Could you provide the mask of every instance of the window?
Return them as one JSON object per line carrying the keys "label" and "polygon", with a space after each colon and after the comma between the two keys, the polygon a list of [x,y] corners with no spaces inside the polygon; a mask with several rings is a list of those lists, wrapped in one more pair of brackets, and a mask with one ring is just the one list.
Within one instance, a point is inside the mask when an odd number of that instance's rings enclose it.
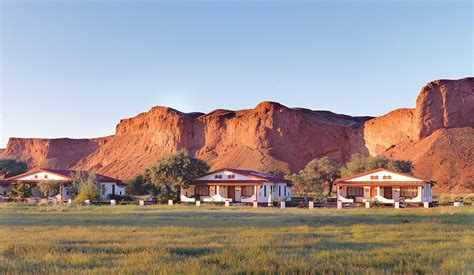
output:
{"label": "window", "polygon": [[379,176],[377,175],[374,175],[370,176],[370,179],[373,180],[378,180],[379,178]]}
{"label": "window", "polygon": [[413,198],[417,196],[418,192],[417,187],[401,187],[400,192],[400,196],[406,198]]}
{"label": "window", "polygon": [[254,187],[252,186],[243,186],[241,189],[241,196],[244,197],[251,197],[253,195]]}
{"label": "window", "polygon": [[264,197],[268,196],[267,195],[267,188],[265,184],[264,186]]}
{"label": "window", "polygon": [[228,179],[235,179],[235,175],[228,175]]}
{"label": "window", "polygon": [[363,197],[363,187],[347,187],[347,197]]}
{"label": "window", "polygon": [[105,196],[105,190],[106,192],[105,186],[103,183],[102,188],[102,196]]}
{"label": "window", "polygon": [[210,187],[208,186],[197,186],[196,185],[195,190],[196,195],[205,196],[209,196],[210,194]]}
{"label": "window", "polygon": [[280,198],[281,196],[281,185],[278,186],[278,192]]}
{"label": "window", "polygon": [[44,178],[47,179],[48,179],[48,175],[44,175]]}
{"label": "window", "polygon": [[34,178],[37,179],[38,179],[38,175],[35,175]]}
{"label": "window", "polygon": [[284,189],[285,196],[288,196],[287,190],[287,186],[285,184]]}
{"label": "window", "polygon": [[383,179],[391,179],[391,175],[385,175],[384,174]]}
{"label": "window", "polygon": [[222,175],[215,175],[215,179],[222,179]]}
{"label": "window", "polygon": [[122,195],[122,191],[119,191],[119,195]]}

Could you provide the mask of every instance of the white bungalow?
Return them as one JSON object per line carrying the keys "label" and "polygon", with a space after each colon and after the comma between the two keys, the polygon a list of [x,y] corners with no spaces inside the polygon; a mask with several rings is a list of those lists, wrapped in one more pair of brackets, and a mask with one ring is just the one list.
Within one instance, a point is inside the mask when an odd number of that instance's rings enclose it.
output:
{"label": "white bungalow", "polygon": [[396,202],[415,203],[432,202],[432,186],[435,182],[431,180],[397,172],[382,168],[343,178],[336,180],[334,184],[337,190],[337,200],[344,203],[361,202],[375,202],[383,204],[393,204]]}
{"label": "white bungalow", "polygon": [[[0,190],[1,194],[0,195],[7,195],[11,187],[19,182],[23,182],[32,186],[32,197],[41,197],[41,194],[39,190],[35,185],[41,182],[56,182],[63,185],[62,196],[64,200],[71,198],[67,187],[77,173],[86,174],[86,171],[67,170],[53,169],[37,168],[22,174],[12,177],[6,179],[1,182]],[[121,195],[125,195],[125,189],[120,180],[99,174],[96,174],[97,179],[101,184],[101,198],[106,199],[110,194]]]}
{"label": "white bungalow", "polygon": [[180,196],[181,202],[194,202],[197,200],[204,202],[223,202],[227,201],[232,202],[252,203],[255,202],[263,204],[271,203],[281,201],[291,201],[291,182],[288,181],[281,177],[249,170],[235,169],[225,168],[208,174],[194,180],[186,189],[182,187]]}

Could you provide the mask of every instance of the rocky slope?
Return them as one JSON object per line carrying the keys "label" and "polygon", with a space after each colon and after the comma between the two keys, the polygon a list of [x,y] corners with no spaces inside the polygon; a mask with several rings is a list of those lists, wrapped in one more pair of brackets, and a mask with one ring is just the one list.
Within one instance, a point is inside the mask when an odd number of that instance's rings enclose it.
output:
{"label": "rocky slope", "polygon": [[344,116],[325,111],[315,111],[297,108],[290,108],[274,102],[262,102],[253,109],[235,111],[225,110],[216,110],[208,114],[194,113],[187,114],[167,107],[155,107],[134,117],[120,121],[113,136],[95,139],[31,139],[11,138],[5,151],[0,156],[15,157],[28,161],[30,165],[57,168],[95,169],[102,173],[126,179],[138,173],[162,156],[184,148],[208,162],[213,169],[228,167],[267,170],[279,169],[286,172],[299,170],[311,159],[328,155],[343,163],[354,153],[377,155],[382,154],[396,158],[410,159],[415,163],[415,172],[421,176],[430,177],[438,181],[437,191],[473,192],[472,174],[474,142],[474,77],[458,80],[440,80],[429,83],[421,91],[414,109],[399,109],[377,118]]}

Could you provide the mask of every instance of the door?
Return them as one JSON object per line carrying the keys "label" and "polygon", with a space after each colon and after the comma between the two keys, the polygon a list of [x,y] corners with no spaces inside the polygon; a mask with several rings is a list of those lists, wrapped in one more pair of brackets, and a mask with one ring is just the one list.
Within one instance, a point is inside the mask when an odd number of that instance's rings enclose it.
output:
{"label": "door", "polygon": [[392,187],[384,187],[384,197],[388,199],[392,199],[393,198],[392,195]]}
{"label": "door", "polygon": [[228,186],[228,198],[231,198],[234,203],[235,200],[235,186]]}
{"label": "door", "polygon": [[377,188],[375,187],[371,187],[370,192],[370,197],[375,197],[377,194]]}

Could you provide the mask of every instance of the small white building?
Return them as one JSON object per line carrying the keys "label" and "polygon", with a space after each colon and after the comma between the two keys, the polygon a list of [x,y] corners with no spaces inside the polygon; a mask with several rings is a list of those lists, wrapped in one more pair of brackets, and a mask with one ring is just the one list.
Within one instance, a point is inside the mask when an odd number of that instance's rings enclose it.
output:
{"label": "small white building", "polygon": [[359,202],[376,202],[382,204],[393,204],[396,202],[415,203],[432,202],[432,186],[435,182],[432,180],[420,178],[415,176],[394,171],[383,168],[373,170],[348,177],[336,180],[334,184],[337,191],[337,200],[344,203]]}
{"label": "small white building", "polygon": [[271,203],[281,201],[291,201],[291,182],[281,177],[249,170],[224,168],[210,173],[196,179],[186,188],[182,188],[180,196],[182,202],[195,202],[196,200],[204,202],[223,202],[227,201],[234,202],[251,203],[255,202],[263,204]]}
{"label": "small white building", "polygon": [[[87,174],[87,171],[68,170],[37,168],[22,174],[8,178],[0,182],[0,195],[6,196],[11,188],[18,182],[23,182],[32,186],[32,197],[40,197],[42,196],[39,190],[35,185],[41,182],[56,182],[64,186],[62,194],[62,198],[65,200],[71,198],[68,187],[74,176],[78,173]],[[113,194],[118,195],[125,195],[125,188],[121,181],[117,179],[99,174],[96,174],[96,178],[101,184],[101,199],[107,199],[109,195]]]}

